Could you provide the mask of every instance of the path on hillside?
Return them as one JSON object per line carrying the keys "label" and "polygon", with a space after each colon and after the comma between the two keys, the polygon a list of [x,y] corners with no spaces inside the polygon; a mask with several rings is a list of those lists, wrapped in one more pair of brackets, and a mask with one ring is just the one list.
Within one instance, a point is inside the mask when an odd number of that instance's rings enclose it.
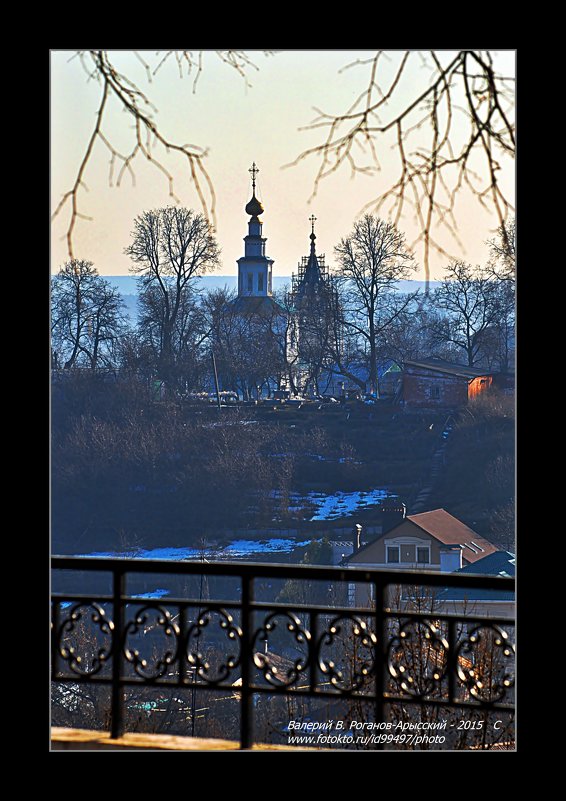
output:
{"label": "path on hillside", "polygon": [[428,501],[441,473],[444,469],[446,464],[445,454],[447,443],[455,421],[453,414],[451,412],[446,419],[443,428],[440,440],[432,456],[429,478],[425,486],[419,492],[411,509],[411,514],[416,514],[428,510]]}

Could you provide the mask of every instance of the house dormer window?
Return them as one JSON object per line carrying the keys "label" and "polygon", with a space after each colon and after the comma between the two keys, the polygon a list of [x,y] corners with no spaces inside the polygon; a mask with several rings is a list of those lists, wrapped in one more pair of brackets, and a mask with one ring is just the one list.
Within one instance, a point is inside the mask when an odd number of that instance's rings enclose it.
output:
{"label": "house dormer window", "polygon": [[417,547],[417,563],[424,564],[430,564],[430,549],[427,545],[427,547]]}
{"label": "house dormer window", "polygon": [[400,548],[397,546],[387,546],[387,563],[400,563]]}

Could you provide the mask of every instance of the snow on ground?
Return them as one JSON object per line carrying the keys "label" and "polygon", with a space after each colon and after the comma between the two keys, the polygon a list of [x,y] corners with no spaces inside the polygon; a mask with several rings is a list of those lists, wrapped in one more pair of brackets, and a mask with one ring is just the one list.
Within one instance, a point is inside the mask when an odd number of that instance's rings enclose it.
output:
{"label": "snow on ground", "polygon": [[134,549],[126,551],[100,551],[73,555],[79,558],[128,558],[151,559],[179,560],[196,558],[201,555],[201,551],[193,548],[169,547],[168,548],[142,549]]}
{"label": "snow on ground", "polygon": [[[319,492],[310,492],[305,495],[301,495],[297,493],[289,493],[287,511],[292,514],[298,514],[306,507],[314,510],[308,521],[338,520],[349,517],[363,509],[374,506],[379,506],[385,498],[398,497],[385,488],[375,488],[367,491],[360,491],[346,492],[340,491],[330,494]],[[281,493],[277,490],[270,491],[270,497],[277,501],[281,498]]]}
{"label": "snow on ground", "polygon": [[[298,547],[308,545],[311,540],[307,539],[299,541],[291,538],[271,538],[263,540],[254,540],[238,539],[218,548],[201,549],[186,547],[164,547],[123,551],[99,551],[86,554],[74,554],[78,557],[159,559],[176,561],[205,559],[214,560],[249,557],[258,554],[281,553],[289,553]],[[377,488],[366,491],[338,492],[331,494],[317,492],[310,492],[305,495],[290,493],[288,497],[288,512],[297,514],[307,506],[313,511],[309,521],[334,521],[350,517],[360,511],[380,504],[387,497],[397,497],[384,488]],[[279,492],[275,490],[270,493],[272,498],[278,498]]]}
{"label": "snow on ground", "polygon": [[203,555],[205,559],[212,559],[242,557],[249,556],[254,554],[290,552],[296,548],[309,544],[310,539],[299,541],[293,539],[273,538],[265,541],[249,540],[240,539],[232,541],[228,545],[218,549],[200,549],[181,547],[171,547],[148,549],[142,549],[119,552],[115,551],[101,552],[95,552],[87,554],[76,554],[77,557],[114,558],[160,559],[173,561],[194,560],[199,560]]}
{"label": "snow on ground", "polygon": [[293,539],[273,538],[265,542],[261,542],[250,540],[236,540],[230,543],[222,552],[223,555],[230,556],[244,556],[256,553],[292,552],[295,548],[309,544],[310,540],[297,541]]}
{"label": "snow on ground", "polygon": [[394,497],[387,489],[377,488],[369,491],[339,492],[329,495],[311,492],[306,497],[307,501],[314,506],[319,507],[310,519],[311,521],[332,520],[348,517],[365,508],[378,505],[386,498]]}

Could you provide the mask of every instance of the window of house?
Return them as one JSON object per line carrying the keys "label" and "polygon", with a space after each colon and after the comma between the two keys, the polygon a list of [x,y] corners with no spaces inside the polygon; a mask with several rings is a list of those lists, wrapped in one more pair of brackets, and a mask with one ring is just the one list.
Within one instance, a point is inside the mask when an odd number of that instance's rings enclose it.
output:
{"label": "window of house", "polygon": [[399,563],[400,559],[399,546],[387,546],[387,563]]}
{"label": "window of house", "polygon": [[262,272],[258,276],[258,292],[262,292],[264,288],[264,277]]}
{"label": "window of house", "polygon": [[430,390],[430,394],[431,398],[438,399],[441,397],[441,387],[436,385],[433,385]]}
{"label": "window of house", "polygon": [[253,273],[248,273],[247,276],[247,291],[252,293],[253,289]]}
{"label": "window of house", "polygon": [[417,547],[417,562],[421,563],[430,564],[430,549],[427,547]]}

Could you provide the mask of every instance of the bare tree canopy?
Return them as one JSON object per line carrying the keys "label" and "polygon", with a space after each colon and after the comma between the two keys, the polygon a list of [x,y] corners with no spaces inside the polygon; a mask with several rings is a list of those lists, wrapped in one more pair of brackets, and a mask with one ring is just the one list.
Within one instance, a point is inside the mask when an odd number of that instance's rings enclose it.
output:
{"label": "bare tree canopy", "polygon": [[114,352],[120,333],[125,329],[125,317],[124,304],[119,292],[100,276],[92,263],[84,260],[71,260],[63,266],[52,280],[52,305],[51,320],[53,355],[54,364],[68,369],[78,365],[91,367],[108,366],[114,364]]}
{"label": "bare tree canopy", "polygon": [[265,306],[256,311],[243,312],[234,306],[235,294],[225,287],[210,291],[202,300],[210,331],[209,345],[215,356],[221,389],[239,392],[245,400],[260,398],[263,392],[269,396],[274,387],[280,388],[288,378],[292,368],[287,346],[289,328],[293,323],[292,317],[276,304]]}
{"label": "bare tree canopy", "polygon": [[435,308],[447,313],[443,316],[437,317],[431,323],[432,340],[437,344],[448,343],[456,347],[458,353],[463,351],[468,365],[473,367],[485,356],[486,346],[503,321],[513,313],[513,299],[487,271],[472,267],[464,262],[456,262],[447,266],[445,278],[432,296],[432,302]]}
{"label": "bare tree canopy", "polygon": [[[416,216],[419,232],[411,247],[422,241],[424,248],[423,260],[427,281],[430,276],[430,250],[452,258],[433,233],[434,228],[444,228],[458,241],[455,205],[461,189],[467,187],[483,207],[496,214],[500,225],[504,225],[514,204],[501,187],[500,174],[502,160],[515,158],[514,100],[514,77],[499,74],[495,69],[492,51],[483,50],[390,52],[379,50],[374,56],[347,66],[366,66],[369,71],[367,84],[354,103],[343,114],[331,114],[317,109],[318,115],[308,128],[327,130],[324,142],[304,150],[292,164],[311,156],[318,158],[320,162],[313,189],[315,195],[320,181],[347,163],[353,173],[375,174],[380,171],[382,160],[396,161],[398,179],[364,207],[377,213],[389,212],[397,226],[407,206]],[[391,78],[381,77],[392,57],[395,64]],[[407,102],[403,94],[409,85],[413,98]],[[419,62],[417,71],[410,69],[415,62]]]}
{"label": "bare tree canopy", "polygon": [[397,281],[407,278],[416,268],[412,254],[407,249],[404,235],[393,224],[368,214],[355,223],[351,235],[343,239],[334,249],[339,265],[339,274],[344,281],[344,324],[364,340],[367,344],[369,359],[369,379],[371,392],[378,393],[377,367],[378,337],[402,312],[413,299],[411,295],[395,298],[391,295]]}
{"label": "bare tree canopy", "polygon": [[195,315],[200,318],[200,312],[190,298],[191,280],[218,267],[220,252],[210,225],[203,215],[177,206],[143,212],[135,219],[131,244],[124,250],[133,262],[131,271],[141,276],[141,303],[143,325],[147,331],[152,331],[152,343],[159,343],[159,355],[160,371],[163,378],[171,379],[174,360],[185,347],[187,332],[202,329],[201,323],[195,323]]}
{"label": "bare tree canopy", "polygon": [[515,282],[516,264],[516,225],[515,218],[512,218],[499,226],[497,234],[493,239],[489,240],[491,260],[488,266],[494,277],[513,283]]}

